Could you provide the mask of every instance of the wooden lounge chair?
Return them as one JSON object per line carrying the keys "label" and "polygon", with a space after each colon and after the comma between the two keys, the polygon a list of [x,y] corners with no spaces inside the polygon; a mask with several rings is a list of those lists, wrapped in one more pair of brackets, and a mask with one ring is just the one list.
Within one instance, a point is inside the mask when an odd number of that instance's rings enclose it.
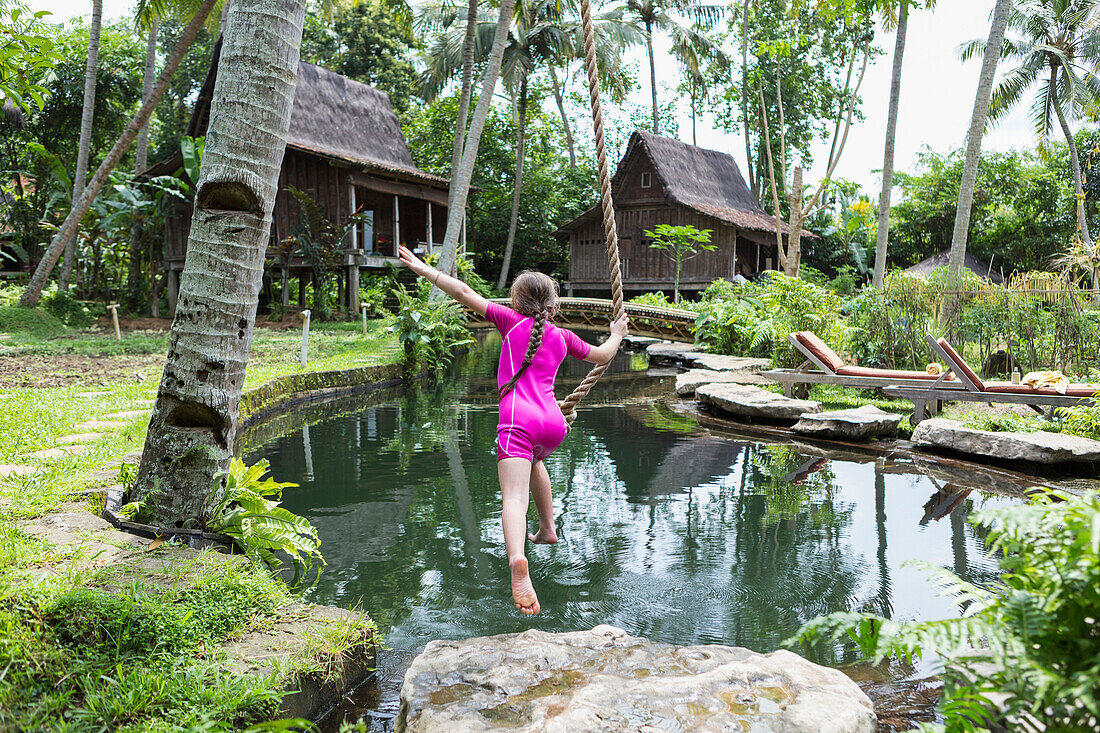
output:
{"label": "wooden lounge chair", "polygon": [[809,331],[789,333],[788,340],[792,346],[806,357],[806,361],[795,369],[775,369],[763,372],[762,376],[766,377],[783,385],[784,395],[805,397],[810,384],[834,384],[846,387],[879,389],[889,386],[917,386],[926,387],[932,383],[945,390],[964,390],[963,385],[951,375],[950,365],[942,375],[933,375],[926,372],[878,369],[849,365],[814,333]]}
{"label": "wooden lounge chair", "polygon": [[1036,387],[1008,382],[984,382],[978,375],[945,339],[936,339],[930,335],[926,335],[926,340],[935,353],[939,355],[958,377],[965,389],[944,390],[941,385],[896,385],[884,388],[883,393],[913,401],[915,410],[911,421],[914,425],[929,417],[928,405],[935,402],[950,401],[964,401],[994,403],[1025,404],[1042,414],[1045,406],[1048,417],[1053,417],[1055,408],[1092,403],[1100,389],[1100,385],[1086,384],[1071,384],[1064,395],[1051,387]]}

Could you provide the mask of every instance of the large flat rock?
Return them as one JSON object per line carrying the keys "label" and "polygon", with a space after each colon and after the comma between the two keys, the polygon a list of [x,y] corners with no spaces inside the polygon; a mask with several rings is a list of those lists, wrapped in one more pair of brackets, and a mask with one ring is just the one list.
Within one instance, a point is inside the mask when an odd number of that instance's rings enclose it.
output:
{"label": "large flat rock", "polygon": [[792,428],[792,432],[816,437],[833,438],[856,441],[864,441],[895,434],[902,415],[886,412],[872,405],[867,405],[857,408],[809,414],[804,414]]}
{"label": "large flat rock", "polygon": [[727,383],[761,385],[769,384],[768,380],[756,373],[739,371],[715,371],[708,369],[691,369],[676,375],[675,391],[678,396],[692,396],[698,387],[708,384],[721,383]]}
{"label": "large flat rock", "polygon": [[521,733],[638,733],[736,731],[799,733],[873,733],[876,723],[871,702],[853,681],[837,670],[820,667],[785,649],[764,655],[741,648],[712,645],[679,647],[628,636],[623,630],[603,624],[589,631],[550,634],[539,630],[459,641],[432,641],[414,661],[405,675],[395,733],[483,733],[506,730]]}
{"label": "large flat rock", "polygon": [[720,371],[737,371],[755,373],[759,373],[771,368],[771,363],[769,359],[715,354],[696,354],[687,359],[693,368]]}
{"label": "large flat rock", "polygon": [[793,399],[771,391],[748,385],[715,383],[705,385],[696,389],[696,398],[703,403],[733,416],[774,420],[792,421],[797,420],[805,413],[817,413],[821,411],[821,404],[817,401]]}
{"label": "large flat rock", "polygon": [[1032,462],[1042,464],[1071,463],[1091,463],[1100,465],[1100,441],[1058,433],[1041,432],[1029,433],[983,431],[966,427],[963,423],[945,418],[933,418],[921,422],[913,432],[912,441],[920,446],[933,447],[997,459]]}

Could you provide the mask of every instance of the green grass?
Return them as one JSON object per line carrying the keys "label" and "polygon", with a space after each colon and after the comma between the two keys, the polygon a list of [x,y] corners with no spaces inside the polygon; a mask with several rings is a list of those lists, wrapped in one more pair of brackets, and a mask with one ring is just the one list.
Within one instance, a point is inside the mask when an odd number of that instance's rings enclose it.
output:
{"label": "green grass", "polygon": [[[143,446],[148,418],[132,419],[120,430],[88,431],[76,425],[115,412],[148,407],[156,394],[160,368],[151,363],[140,382],[133,379],[102,385],[93,369],[88,383],[46,388],[0,389],[0,463],[38,466],[37,474],[0,479],[0,730],[135,731],[241,730],[276,713],[286,673],[326,673],[326,661],[364,624],[341,623],[313,639],[305,651],[268,679],[231,672],[219,644],[248,630],[274,622],[292,599],[282,581],[236,557],[204,556],[205,568],[184,583],[191,562],[154,574],[131,563],[88,572],[79,551],[58,549],[19,530],[16,522],[42,515],[77,497],[91,484],[90,472]],[[299,367],[300,330],[256,329],[245,389],[285,374],[360,367],[392,361],[400,353],[384,322],[373,321],[365,338],[359,324],[313,324],[307,367]],[[97,357],[165,353],[167,334],[150,332],[125,334],[120,344],[110,332],[70,330],[41,312],[6,306],[0,312],[17,331],[0,334],[0,356],[76,354]],[[84,454],[49,462],[27,458],[28,453],[57,446],[59,436],[85,432],[104,432]]]}
{"label": "green grass", "polygon": [[43,309],[34,309],[16,306],[0,306],[0,333],[25,335],[30,338],[39,340],[56,338],[65,334],[69,329],[57,318]]}

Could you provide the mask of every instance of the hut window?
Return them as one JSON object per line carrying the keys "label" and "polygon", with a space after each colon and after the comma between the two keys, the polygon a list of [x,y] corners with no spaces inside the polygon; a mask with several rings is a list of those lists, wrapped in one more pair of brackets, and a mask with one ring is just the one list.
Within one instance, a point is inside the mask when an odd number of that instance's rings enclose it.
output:
{"label": "hut window", "polygon": [[642,172],[641,175],[640,187],[644,189],[651,187],[651,172]]}

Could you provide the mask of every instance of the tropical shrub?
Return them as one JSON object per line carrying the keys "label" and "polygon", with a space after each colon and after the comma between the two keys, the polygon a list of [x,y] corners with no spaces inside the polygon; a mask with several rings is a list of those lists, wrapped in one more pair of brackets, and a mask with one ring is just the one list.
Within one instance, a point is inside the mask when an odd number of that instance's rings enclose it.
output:
{"label": "tropical shrub", "polygon": [[676,307],[683,308],[689,305],[687,303],[673,304],[662,291],[652,291],[640,295],[630,299],[629,303],[646,306],[667,307]]}
{"label": "tropical shrub", "polygon": [[696,340],[716,352],[743,355],[770,356],[777,366],[792,366],[801,361],[787,341],[788,334],[794,331],[811,330],[828,340],[836,340],[841,301],[836,294],[821,286],[796,278],[790,278],[780,273],[770,273],[766,278],[739,286],[724,280],[717,281],[704,291],[698,309],[695,330]]}
{"label": "tropical shrub", "polygon": [[418,295],[409,294],[402,286],[395,290],[399,305],[394,322],[389,328],[404,348],[406,369],[411,371],[418,366],[440,377],[444,368],[448,366],[462,347],[474,342],[466,326],[466,313],[458,304],[446,301],[432,302],[427,299],[427,287]]}
{"label": "tropical shrub", "polygon": [[1081,496],[1052,491],[1035,496],[1029,504],[975,512],[970,521],[988,529],[987,545],[998,558],[1003,574],[990,588],[978,587],[941,568],[921,563],[964,612],[957,618],[929,621],[895,621],[870,614],[845,612],[831,614],[806,623],[787,644],[810,643],[845,644],[854,641],[862,655],[876,661],[891,657],[909,660],[929,654],[938,655],[946,665],[944,694],[939,705],[946,721],[935,730],[976,731],[993,727],[995,717],[1009,721],[1011,730],[1097,731],[1100,716],[1100,494],[1093,492]]}
{"label": "tropical shrub", "polygon": [[279,506],[283,489],[298,486],[293,483],[280,483],[267,476],[270,464],[265,458],[248,467],[238,458],[234,457],[225,476],[225,488],[218,487],[212,494],[212,501],[206,509],[208,518],[206,526],[209,531],[222,533],[234,538],[249,557],[274,569],[281,567],[283,562],[278,552],[288,557],[295,570],[293,585],[303,579],[310,564],[324,565],[324,560],[319,550],[320,541],[315,527],[307,520]]}

